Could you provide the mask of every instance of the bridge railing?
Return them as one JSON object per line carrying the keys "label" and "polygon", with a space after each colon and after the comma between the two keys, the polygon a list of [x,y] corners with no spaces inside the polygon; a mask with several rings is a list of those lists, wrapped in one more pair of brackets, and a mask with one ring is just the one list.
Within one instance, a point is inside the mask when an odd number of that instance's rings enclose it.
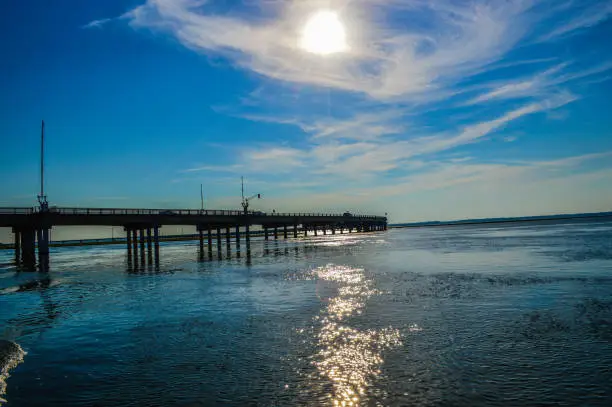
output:
{"label": "bridge railing", "polygon": [[[48,212],[64,215],[172,215],[195,216],[243,216],[245,212],[238,210],[208,210],[186,209],[140,209],[118,208],[84,208],[50,207]],[[319,213],[268,213],[257,211],[249,211],[248,214],[252,216],[275,217],[334,217],[349,220],[384,220],[385,218],[381,216],[358,215],[358,214],[348,216],[341,214]],[[23,215],[39,213],[39,208],[34,207],[28,208],[21,207],[19,208],[0,208],[0,214],[10,214]]]}
{"label": "bridge railing", "polygon": [[137,209],[115,208],[57,208],[51,207],[48,212],[66,215],[201,215],[218,215],[235,216],[243,214],[243,211],[233,210],[204,210],[182,209]]}
{"label": "bridge railing", "polygon": [[0,214],[31,214],[36,212],[36,208],[30,207],[0,207]]}

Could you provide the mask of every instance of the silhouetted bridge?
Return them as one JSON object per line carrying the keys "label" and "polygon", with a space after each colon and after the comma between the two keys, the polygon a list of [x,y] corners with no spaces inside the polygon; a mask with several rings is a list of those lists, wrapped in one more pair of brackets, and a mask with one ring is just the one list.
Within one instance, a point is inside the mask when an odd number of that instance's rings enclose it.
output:
{"label": "silhouetted bridge", "polygon": [[296,238],[301,231],[306,237],[310,231],[316,236],[319,232],[343,233],[381,231],[387,229],[387,217],[343,214],[303,213],[267,213],[255,211],[219,210],[90,208],[63,208],[51,207],[48,211],[42,212],[37,208],[0,208],[0,227],[11,227],[15,237],[15,258],[17,263],[34,264],[36,246],[40,257],[49,256],[49,230],[55,226],[122,226],[126,232],[128,255],[140,251],[144,256],[145,246],[151,256],[154,250],[156,260],[159,256],[159,228],[164,225],[195,225],[199,234],[200,252],[204,252],[205,242],[210,255],[213,249],[213,231],[217,242],[217,251],[221,250],[223,236],[230,251],[230,237],[234,237],[236,246],[240,251],[241,235],[246,239],[247,253],[250,249],[251,226],[260,226],[267,241],[271,232],[276,240],[281,231],[285,240],[290,233]]}

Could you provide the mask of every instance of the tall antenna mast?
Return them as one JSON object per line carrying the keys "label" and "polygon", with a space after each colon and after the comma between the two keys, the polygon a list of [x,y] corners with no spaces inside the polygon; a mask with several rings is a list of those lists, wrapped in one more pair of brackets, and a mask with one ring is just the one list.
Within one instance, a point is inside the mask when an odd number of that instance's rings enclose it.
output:
{"label": "tall antenna mast", "polygon": [[47,198],[44,193],[44,129],[45,125],[44,120],[42,120],[41,129],[41,155],[40,160],[41,158],[40,167],[40,193],[38,196],[38,200],[40,207],[41,212],[47,211],[48,207]]}

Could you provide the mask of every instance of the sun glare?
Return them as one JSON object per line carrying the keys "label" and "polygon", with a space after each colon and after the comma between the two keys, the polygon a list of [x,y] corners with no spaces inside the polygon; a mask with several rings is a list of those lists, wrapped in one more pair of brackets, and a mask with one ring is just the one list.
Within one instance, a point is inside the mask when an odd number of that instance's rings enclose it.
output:
{"label": "sun glare", "polygon": [[345,29],[336,12],[331,11],[319,11],[310,18],[303,29],[300,47],[309,52],[322,55],[327,55],[340,52],[347,50],[346,37]]}

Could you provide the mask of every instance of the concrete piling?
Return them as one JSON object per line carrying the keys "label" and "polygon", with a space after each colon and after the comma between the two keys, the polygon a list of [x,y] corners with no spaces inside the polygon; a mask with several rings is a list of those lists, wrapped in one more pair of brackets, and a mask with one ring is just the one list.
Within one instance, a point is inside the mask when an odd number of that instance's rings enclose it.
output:
{"label": "concrete piling", "polygon": [[34,267],[35,263],[35,233],[33,229],[27,229],[22,231],[21,235],[22,239],[21,244],[22,253],[21,257],[24,265],[29,268]]}
{"label": "concrete piling", "polygon": [[21,262],[21,240],[22,236],[21,231],[17,230],[14,230],[14,238],[15,258],[15,263],[18,264]]}
{"label": "concrete piling", "polygon": [[147,227],[146,231],[147,249],[148,253],[151,254],[152,250],[152,241],[151,228],[149,227]]}
{"label": "concrete piling", "polygon": [[231,247],[230,243],[231,233],[229,225],[227,228],[226,226],[225,236],[226,234],[226,243],[228,258],[231,252]]}
{"label": "concrete piling", "polygon": [[240,227],[241,226],[237,225],[235,227],[235,231],[236,247],[238,253],[240,250]]}
{"label": "concrete piling", "polygon": [[207,233],[208,252],[209,258],[212,258],[212,230],[210,226],[208,226]]}

